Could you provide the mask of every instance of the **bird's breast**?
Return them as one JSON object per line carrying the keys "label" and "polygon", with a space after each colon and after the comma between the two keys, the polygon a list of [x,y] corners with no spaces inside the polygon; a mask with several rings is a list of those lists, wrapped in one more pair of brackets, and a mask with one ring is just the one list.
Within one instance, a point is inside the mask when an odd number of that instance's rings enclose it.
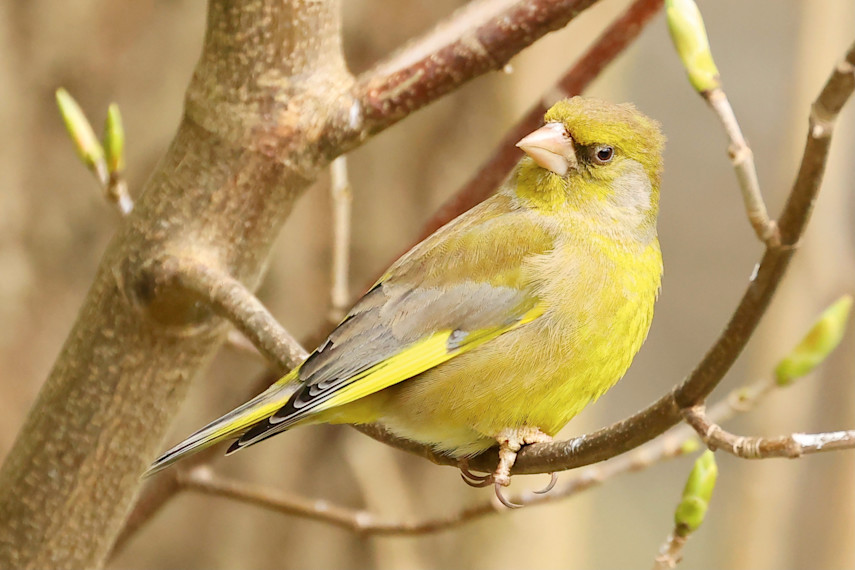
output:
{"label": "bird's breast", "polygon": [[462,456],[489,447],[492,437],[504,428],[531,425],[555,435],[573,416],[615,384],[626,371],[648,332],[661,275],[661,258],[656,240],[644,248],[604,249],[594,244],[563,243],[548,253],[533,258],[526,268],[536,293],[547,308],[544,314],[533,322],[520,327],[395,387],[385,410],[385,423],[401,435],[434,445],[438,449]]}

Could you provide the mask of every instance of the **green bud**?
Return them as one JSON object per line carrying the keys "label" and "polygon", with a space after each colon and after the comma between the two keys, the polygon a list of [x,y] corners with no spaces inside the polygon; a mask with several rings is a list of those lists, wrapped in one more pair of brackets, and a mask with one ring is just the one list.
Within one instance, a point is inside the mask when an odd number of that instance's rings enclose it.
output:
{"label": "green bud", "polygon": [[705,517],[717,478],[718,471],[713,452],[708,449],[697,459],[689,476],[683,492],[682,499],[675,511],[675,523],[677,535],[686,536],[700,527]]}
{"label": "green bud", "polygon": [[700,93],[708,92],[721,86],[719,73],[712,56],[706,32],[701,14],[694,0],[666,0],[665,5],[668,24],[673,43],[686,70],[691,84]]}
{"label": "green bud", "polygon": [[103,167],[104,157],[104,151],[82,109],[66,90],[61,88],[56,91],[56,101],[66,127],[78,154],[87,167],[97,172],[99,167]]}
{"label": "green bud", "polygon": [[104,130],[103,141],[108,170],[111,173],[121,173],[125,167],[124,151],[125,135],[119,107],[116,103],[109,104]]}
{"label": "green bud", "polygon": [[844,295],[824,311],[808,332],[787,356],[779,362],[774,370],[777,386],[787,386],[800,377],[806,375],[825,360],[828,356],[839,344],[844,334],[853,302],[852,296]]}

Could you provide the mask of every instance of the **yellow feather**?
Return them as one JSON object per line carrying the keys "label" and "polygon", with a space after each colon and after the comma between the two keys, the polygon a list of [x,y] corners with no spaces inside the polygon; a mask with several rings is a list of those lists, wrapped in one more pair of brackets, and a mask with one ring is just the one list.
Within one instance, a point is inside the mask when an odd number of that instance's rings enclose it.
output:
{"label": "yellow feather", "polygon": [[453,331],[443,331],[436,333],[396,354],[377,365],[354,377],[352,383],[338,391],[335,396],[312,410],[318,412],[341,406],[375,393],[421,373],[522,325],[530,322],[542,315],[545,309],[542,304],[524,314],[522,319],[502,327],[475,331],[468,334],[456,348],[449,350],[448,343]]}

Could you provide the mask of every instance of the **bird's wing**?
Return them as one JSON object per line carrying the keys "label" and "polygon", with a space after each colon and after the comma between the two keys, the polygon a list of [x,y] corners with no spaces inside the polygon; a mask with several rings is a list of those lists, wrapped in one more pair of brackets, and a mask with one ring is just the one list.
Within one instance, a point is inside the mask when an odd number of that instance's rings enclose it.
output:
{"label": "bird's wing", "polygon": [[356,305],[329,337],[295,372],[300,386],[280,409],[245,432],[230,448],[231,452],[276,434],[315,413],[349,403],[410,378],[540,316],[544,309],[522,267],[525,260],[550,250],[554,241],[545,229],[528,218],[524,212],[509,213],[494,201],[480,207],[442,229],[402,257]]}
{"label": "bird's wing", "polygon": [[399,259],[370,291],[363,296],[325,342],[298,367],[258,396],[201,429],[171,449],[154,462],[147,473],[152,474],[189,455],[225,439],[238,436],[229,453],[280,432],[315,413],[356,400],[414,376],[536,318],[544,311],[534,289],[524,273],[524,262],[536,255],[548,252],[553,246],[553,236],[522,211],[513,208],[508,197],[498,194],[446,225]]}

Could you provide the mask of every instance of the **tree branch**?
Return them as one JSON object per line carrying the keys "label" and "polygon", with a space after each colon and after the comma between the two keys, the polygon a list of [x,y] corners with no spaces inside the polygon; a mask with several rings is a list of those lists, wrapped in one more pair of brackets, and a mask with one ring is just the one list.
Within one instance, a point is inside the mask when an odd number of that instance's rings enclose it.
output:
{"label": "tree branch", "polygon": [[[481,502],[443,517],[414,521],[403,521],[383,518],[363,510],[355,510],[333,505],[323,500],[314,500],[282,492],[276,489],[217,476],[205,466],[182,472],[179,478],[179,484],[183,489],[251,504],[277,513],[315,520],[364,535],[407,536],[426,534],[452,529],[488,516],[510,512],[493,499]],[[549,493],[540,495],[529,492],[513,498],[514,502],[528,506],[554,502],[574,495],[601,484],[608,479],[619,474],[644,469],[656,462],[680,456],[685,450],[676,437],[665,437],[659,441],[603,464],[589,467],[575,475],[569,482],[559,485]]]}
{"label": "tree branch", "polygon": [[695,406],[683,410],[683,416],[688,424],[692,426],[706,444],[713,450],[721,449],[736,456],[747,459],[762,459],[772,457],[798,458],[806,454],[855,448],[855,430],[814,434],[796,433],[787,436],[769,437],[752,437],[738,436],[725,430],[708,417],[703,406]]}
{"label": "tree branch", "polygon": [[[154,455],[194,375],[208,363],[223,340],[227,329],[207,310],[200,310],[198,296],[170,287],[166,296],[151,296],[144,277],[146,262],[172,252],[199,259],[253,288],[259,282],[270,247],[296,199],[328,161],[315,138],[314,122],[340,106],[353,82],[342,61],[338,2],[247,0],[240,3],[210,0],[205,45],[188,92],[185,116],[171,145],[105,253],[77,321],[0,472],[0,568],[100,568],[140,487],[139,477]],[[288,77],[312,77],[311,81],[288,81]]]}
{"label": "tree branch", "polygon": [[528,0],[510,4],[494,0],[479,0],[459,11],[422,38],[360,76],[352,92],[360,113],[359,121],[354,121],[353,141],[361,140],[388,127],[474,78],[487,72],[502,69],[512,57],[546,34],[564,26],[598,0]]}
{"label": "tree branch", "polygon": [[281,373],[292,369],[308,357],[308,353],[291,334],[286,331],[257,298],[243,284],[226,273],[209,266],[195,258],[166,257],[152,264],[148,274],[154,288],[177,287],[197,295],[219,315],[229,320],[258,350],[269,362],[277,366]]}
{"label": "tree branch", "polygon": [[[361,510],[354,510],[328,503],[324,500],[310,499],[266,487],[221,477],[211,472],[205,461],[210,457],[210,449],[188,459],[177,469],[169,471],[172,476],[161,482],[156,480],[150,489],[145,490],[152,495],[136,508],[117,544],[117,549],[168,499],[182,491],[189,490],[251,504],[277,513],[315,520],[362,534],[407,536],[439,532],[460,526],[487,516],[511,512],[499,506],[494,498],[440,517],[413,521],[392,520]],[[654,464],[689,452],[696,433],[687,425],[682,425],[668,433],[607,463],[592,466],[576,473],[570,481],[558,486],[547,495],[528,493],[512,498],[513,502],[530,506],[560,500],[584,491],[622,473],[642,470]],[[737,413],[747,412],[774,390],[784,387],[769,379],[736,389],[709,410],[708,417],[717,422],[725,421]]]}
{"label": "tree branch", "polygon": [[779,238],[776,224],[769,218],[765,202],[761,193],[755,165],[753,152],[745,139],[725,92],[720,86],[708,91],[704,91],[702,95],[718,117],[731,143],[728,152],[729,157],[736,173],[744,204],[748,218],[758,238],[765,244],[773,246],[777,244]]}

